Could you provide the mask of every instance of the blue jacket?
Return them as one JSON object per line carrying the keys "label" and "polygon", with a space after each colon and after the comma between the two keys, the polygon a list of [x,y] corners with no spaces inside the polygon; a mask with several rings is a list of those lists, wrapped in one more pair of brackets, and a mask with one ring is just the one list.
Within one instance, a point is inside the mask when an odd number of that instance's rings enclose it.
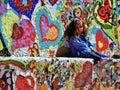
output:
{"label": "blue jacket", "polygon": [[85,55],[87,56],[85,57],[89,57],[91,53],[91,49],[88,47],[92,46],[92,45],[88,37],[81,35],[80,34],[80,39],[78,39],[73,36],[70,37],[69,44],[71,52],[71,55],[74,57],[79,57],[84,54]]}

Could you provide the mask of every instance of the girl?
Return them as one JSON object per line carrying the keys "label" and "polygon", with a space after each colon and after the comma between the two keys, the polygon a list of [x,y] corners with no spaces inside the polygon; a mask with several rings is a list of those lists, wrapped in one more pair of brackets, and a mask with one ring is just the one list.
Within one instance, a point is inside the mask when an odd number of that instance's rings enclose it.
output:
{"label": "girl", "polygon": [[78,57],[89,58],[93,58],[94,60],[94,64],[98,64],[96,63],[102,59],[102,58],[106,58],[107,56],[104,55],[95,51],[92,45],[92,44],[87,36],[88,29],[86,28],[87,26],[87,24],[85,24],[85,21],[81,19],[74,19],[74,21],[73,19],[67,28],[67,30],[66,30],[69,40],[69,44],[71,52],[71,55],[74,57]]}

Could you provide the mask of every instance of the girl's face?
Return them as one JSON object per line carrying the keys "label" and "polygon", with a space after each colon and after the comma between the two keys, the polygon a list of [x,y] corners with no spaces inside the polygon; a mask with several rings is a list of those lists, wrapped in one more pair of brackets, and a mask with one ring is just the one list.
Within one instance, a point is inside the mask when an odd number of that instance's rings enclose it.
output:
{"label": "girl's face", "polygon": [[76,21],[75,29],[75,33],[78,35],[80,35],[83,31],[83,23],[80,21]]}

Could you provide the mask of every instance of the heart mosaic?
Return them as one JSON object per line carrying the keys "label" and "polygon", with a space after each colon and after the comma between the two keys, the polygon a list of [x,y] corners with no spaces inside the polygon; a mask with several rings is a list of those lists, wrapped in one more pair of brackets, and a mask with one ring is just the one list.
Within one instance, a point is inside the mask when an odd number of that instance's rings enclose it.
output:
{"label": "heart mosaic", "polygon": [[[34,10],[36,5],[38,2],[38,0],[8,0],[9,3],[12,8],[20,14],[26,15],[27,17],[31,19],[31,16]],[[26,2],[25,3],[25,1],[26,1]]]}
{"label": "heart mosaic", "polygon": [[110,21],[110,6],[111,8],[110,3],[108,0],[101,0],[104,2],[102,2],[98,1],[100,2],[95,2],[94,8],[94,12],[93,13],[97,22],[98,24],[99,22],[99,26],[100,25],[106,29],[111,29],[113,26],[109,23]]}
{"label": "heart mosaic", "polygon": [[[17,90],[21,90],[22,87],[22,90],[28,90],[26,89],[30,90],[34,90],[35,81],[34,80],[32,76],[27,76],[25,77],[21,75],[19,75],[19,77],[18,75],[15,83]],[[29,81],[29,82],[28,83],[28,81]]]}
{"label": "heart mosaic", "polygon": [[[40,23],[40,32],[42,36],[42,40],[43,42],[46,41],[53,41],[57,39],[58,35],[58,27],[57,29],[56,25],[52,24],[49,23],[47,17],[43,14],[42,16],[41,14]],[[46,28],[45,29],[45,27],[46,27]]]}
{"label": "heart mosaic", "polygon": [[13,52],[15,49],[24,47],[29,46],[32,44],[34,44],[32,43],[36,40],[35,39],[36,34],[33,26],[29,20],[23,19],[20,23],[20,24],[19,26],[16,22],[13,26],[13,32],[11,37],[12,39],[12,48]]}
{"label": "heart mosaic", "polygon": [[95,37],[96,39],[96,47],[99,52],[106,50],[108,47],[109,42],[107,38],[103,37],[102,32],[101,30],[98,30]]}
{"label": "heart mosaic", "polygon": [[75,77],[75,81],[74,85],[76,88],[83,87],[86,85],[90,84],[92,81],[92,63],[88,61],[86,61],[83,65],[83,67],[82,72],[78,73],[79,74]]}
{"label": "heart mosaic", "polygon": [[40,48],[41,50],[46,49],[47,49],[51,46],[53,46],[57,45],[60,41],[62,37],[62,28],[60,24],[57,20],[52,19],[52,17],[51,17],[49,12],[48,12],[47,8],[43,7],[45,8],[40,9],[36,14],[35,20],[37,33],[38,39],[40,43],[38,44],[40,44]]}

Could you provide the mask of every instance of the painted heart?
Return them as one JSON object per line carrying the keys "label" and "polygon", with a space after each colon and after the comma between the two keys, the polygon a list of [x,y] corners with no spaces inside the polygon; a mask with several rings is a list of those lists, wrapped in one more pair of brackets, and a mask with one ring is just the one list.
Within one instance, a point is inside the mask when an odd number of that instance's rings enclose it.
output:
{"label": "painted heart", "polygon": [[53,7],[54,3],[55,5],[58,0],[48,0]]}
{"label": "painted heart", "polygon": [[[53,24],[49,24],[47,17],[43,14],[42,16],[41,14],[40,23],[40,28],[41,32],[40,30],[42,36],[42,40],[43,42],[46,41],[53,41],[57,39],[58,35],[58,28]],[[46,28],[45,29],[45,27],[46,27]]]}
{"label": "painted heart", "polygon": [[11,38],[12,36],[12,49],[13,51],[18,48],[22,48],[28,46],[30,46],[32,44],[34,44],[32,43],[36,40],[35,39],[36,34],[33,26],[29,20],[24,19],[20,22],[20,26],[19,27],[17,23],[16,22],[13,26],[13,32]]}
{"label": "painted heart", "polygon": [[54,21],[51,16],[50,15],[50,14],[47,8],[43,7],[44,8],[40,8],[40,9],[36,14],[35,20],[36,24],[36,31],[38,38],[38,39],[40,43],[39,43],[41,51],[43,49],[47,49],[51,46],[55,46],[56,45],[61,41],[62,35],[62,28],[60,24],[61,23],[54,19]]}
{"label": "painted heart", "polygon": [[109,21],[109,13],[111,12],[106,12],[106,7],[99,7],[98,10],[98,14],[102,20],[107,21],[105,22]]}
{"label": "painted heart", "polygon": [[106,50],[108,47],[109,42],[108,39],[103,37],[101,30],[98,30],[95,37],[96,39],[96,49],[100,52]]}
{"label": "painted heart", "polygon": [[108,0],[104,0],[104,6],[99,6],[97,10],[99,16],[102,20],[109,21],[109,17],[110,9],[110,5]]}
{"label": "painted heart", "polygon": [[75,80],[74,86],[77,88],[81,87],[85,87],[84,86],[89,84],[92,83],[92,63],[88,61],[86,61],[83,65],[83,67],[82,72],[78,73],[78,75],[76,75]]}
{"label": "painted heart", "polygon": [[21,14],[23,14],[27,16],[31,19],[31,16],[35,8],[35,7],[39,0],[8,0],[9,3],[12,8],[16,11]]}
{"label": "painted heart", "polygon": [[102,27],[106,29],[110,29],[114,26],[108,22],[111,22],[110,15],[110,6],[111,8],[110,3],[108,0],[103,0],[101,1],[96,1],[94,5],[94,9],[93,14],[95,18],[97,23]]}
{"label": "painted heart", "polygon": [[20,39],[23,35],[24,31],[23,33],[23,29],[20,25],[19,27],[17,23],[16,22],[13,26],[13,30],[12,37],[14,39]]}
{"label": "painted heart", "polygon": [[109,18],[110,8],[110,4],[108,0],[104,0],[104,6],[99,6],[97,12],[98,10],[98,14],[102,20],[107,21],[109,21],[110,16]]}
{"label": "painted heart", "polygon": [[[26,77],[19,75],[17,78],[15,83],[17,90],[34,90],[35,81],[34,80],[32,76],[28,76]],[[29,81],[29,82],[28,83],[28,81]]]}

